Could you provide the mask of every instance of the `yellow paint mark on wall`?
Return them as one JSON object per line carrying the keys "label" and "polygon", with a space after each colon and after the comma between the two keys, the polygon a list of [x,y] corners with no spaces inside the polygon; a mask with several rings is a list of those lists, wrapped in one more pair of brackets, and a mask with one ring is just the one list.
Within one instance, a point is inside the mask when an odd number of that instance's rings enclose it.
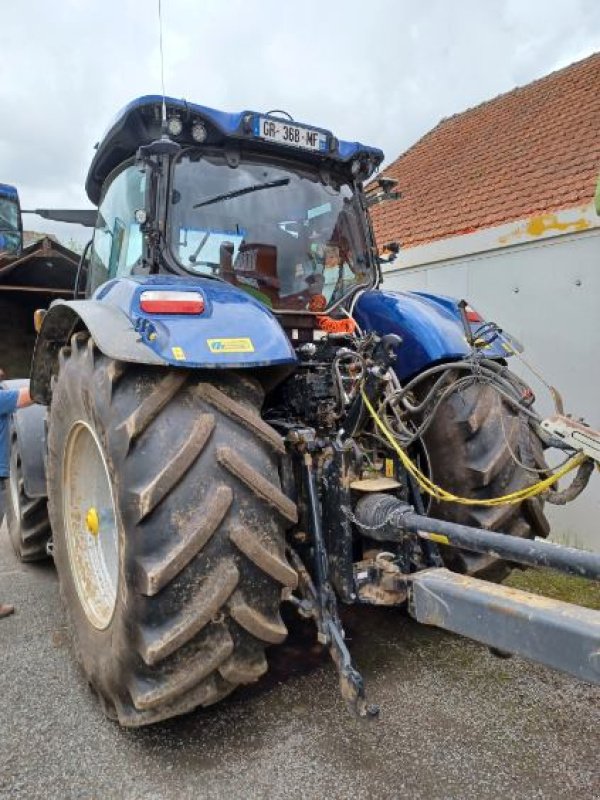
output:
{"label": "yellow paint mark on wall", "polygon": [[544,214],[530,219],[527,224],[525,229],[527,234],[533,236],[540,236],[549,231],[574,231],[583,230],[590,227],[590,222],[583,217],[570,222],[560,222],[556,214]]}
{"label": "yellow paint mark on wall", "polygon": [[[576,208],[566,209],[557,213],[549,213],[538,215],[524,221],[503,235],[498,237],[498,244],[506,245],[525,238],[534,238],[542,236],[547,233],[559,233],[579,231],[591,228],[594,224],[589,218],[590,206],[583,205]],[[574,217],[573,212],[578,212],[580,216]]]}

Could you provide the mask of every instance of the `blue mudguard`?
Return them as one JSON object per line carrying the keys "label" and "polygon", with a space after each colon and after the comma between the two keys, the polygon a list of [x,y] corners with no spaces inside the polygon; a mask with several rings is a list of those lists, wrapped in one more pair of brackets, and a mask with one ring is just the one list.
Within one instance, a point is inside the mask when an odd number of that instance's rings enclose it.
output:
{"label": "blue mudguard", "polygon": [[[12,416],[12,426],[17,438],[21,472],[24,483],[25,492],[29,498],[45,497],[47,493],[46,488],[45,461],[46,437],[46,417],[47,409],[41,405],[35,404],[30,406],[17,409]],[[20,389],[29,386],[29,381],[24,379],[14,379],[2,382],[2,387],[6,389]]]}
{"label": "blue mudguard", "polygon": [[[285,333],[275,317],[265,306],[245,292],[224,282],[208,278],[188,278],[163,274],[154,276],[127,277],[109,281],[97,290],[91,301],[119,309],[135,333],[142,350],[148,354],[148,363],[161,363],[181,367],[210,368],[244,368],[292,364],[296,363],[296,356]],[[147,313],[141,309],[140,296],[146,291],[191,291],[200,293],[204,301],[204,310],[198,314],[171,314]],[[102,349],[102,342],[98,340],[98,346]]]}
{"label": "blue mudguard", "polygon": [[[31,393],[36,402],[47,405],[50,400],[50,381],[60,349],[75,331],[87,329],[99,350],[110,358],[121,362],[189,368],[253,368],[278,366],[292,368],[297,359],[286,334],[272,313],[252,296],[229,284],[208,278],[188,278],[166,275],[117,278],[103,284],[90,300],[54,301],[46,313],[36,342],[31,371]],[[141,308],[141,295],[145,290],[161,291],[194,292],[202,294],[204,308],[199,314],[181,314],[148,313]]]}
{"label": "blue mudguard", "polygon": [[[472,351],[466,340],[457,299],[419,292],[384,292],[375,290],[365,292],[360,297],[355,308],[355,319],[365,332],[372,331],[380,335],[392,333],[402,337],[402,345],[398,348],[395,369],[401,380],[409,379],[435,363],[466,358]],[[485,347],[485,355],[489,358],[506,358],[509,353],[499,337]],[[473,323],[471,327],[474,333],[481,323]]]}

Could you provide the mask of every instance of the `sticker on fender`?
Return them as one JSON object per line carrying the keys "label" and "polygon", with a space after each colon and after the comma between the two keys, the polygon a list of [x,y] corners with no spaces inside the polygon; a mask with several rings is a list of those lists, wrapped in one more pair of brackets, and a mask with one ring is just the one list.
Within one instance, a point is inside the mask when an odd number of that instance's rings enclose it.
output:
{"label": "sticker on fender", "polygon": [[252,340],[249,338],[216,338],[214,339],[208,339],[207,341],[210,352],[219,354],[220,353],[250,353],[254,352],[254,348]]}

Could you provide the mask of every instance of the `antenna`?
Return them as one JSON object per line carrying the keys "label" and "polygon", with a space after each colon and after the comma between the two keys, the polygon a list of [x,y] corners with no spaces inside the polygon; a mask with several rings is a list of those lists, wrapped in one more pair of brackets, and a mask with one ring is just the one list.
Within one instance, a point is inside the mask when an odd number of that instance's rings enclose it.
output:
{"label": "antenna", "polygon": [[165,94],[164,65],[163,38],[162,21],[162,13],[161,0],[158,1],[159,40],[160,60],[161,76],[162,100],[162,132],[166,134],[167,126],[166,103]]}

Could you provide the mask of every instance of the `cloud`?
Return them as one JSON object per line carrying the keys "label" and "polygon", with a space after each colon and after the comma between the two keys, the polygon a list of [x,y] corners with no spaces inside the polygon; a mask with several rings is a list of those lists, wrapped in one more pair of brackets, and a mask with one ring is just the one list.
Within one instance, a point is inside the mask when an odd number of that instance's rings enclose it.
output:
{"label": "cloud", "polygon": [[[594,0],[573,0],[569,3],[510,0],[457,0],[451,4],[443,0],[304,0],[295,4],[272,0],[163,0],[166,89],[169,94],[226,110],[285,108],[297,119],[332,129],[338,136],[383,147],[389,162],[444,117],[449,116],[600,49],[600,5]],[[0,34],[2,81],[0,85],[0,181],[15,183],[19,188],[24,206],[86,204],[83,186],[94,145],[118,109],[135,96],[161,90],[156,0],[63,0],[59,3],[31,0],[27,3],[2,3]]]}

